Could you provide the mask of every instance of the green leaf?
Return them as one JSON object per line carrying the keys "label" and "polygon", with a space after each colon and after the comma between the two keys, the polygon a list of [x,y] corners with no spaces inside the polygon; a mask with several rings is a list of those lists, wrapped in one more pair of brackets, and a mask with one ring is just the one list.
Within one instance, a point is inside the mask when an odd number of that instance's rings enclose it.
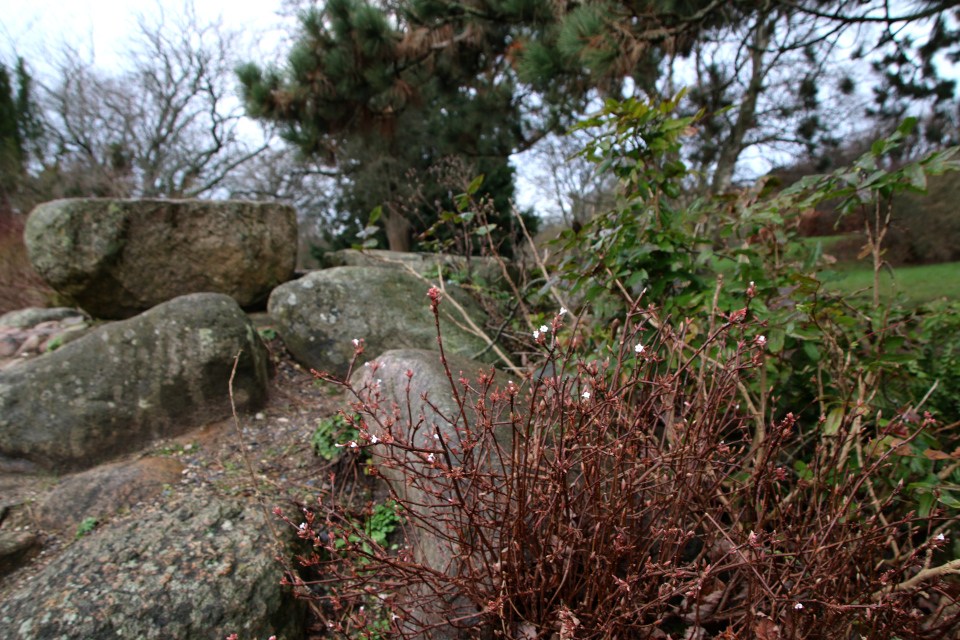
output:
{"label": "green leaf", "polygon": [[936,500],[936,496],[932,493],[925,493],[920,496],[918,501],[919,503],[918,515],[922,518],[928,517]]}
{"label": "green leaf", "polygon": [[476,235],[481,236],[487,235],[489,233],[493,230],[497,228],[498,224],[487,224],[476,229],[475,232]]}
{"label": "green leaf", "polygon": [[917,117],[907,117],[904,121],[896,130],[904,136],[910,135],[917,122]]}
{"label": "green leaf", "polygon": [[481,174],[474,179],[470,184],[467,189],[467,193],[471,195],[475,194],[479,188],[482,184],[484,179],[484,174]]}
{"label": "green leaf", "polygon": [[940,496],[939,501],[943,504],[949,507],[954,508],[960,508],[960,500],[958,500],[948,493],[944,492]]}
{"label": "green leaf", "polygon": [[823,431],[824,435],[831,436],[837,433],[843,421],[845,410],[843,407],[837,407],[829,412],[823,426]]}
{"label": "green leaf", "polygon": [[927,187],[927,182],[926,175],[922,167],[915,163],[911,163],[903,168],[904,175],[909,179],[910,185],[918,189],[925,190]]}
{"label": "green leaf", "polygon": [[367,226],[373,226],[380,217],[382,212],[382,205],[379,205],[370,212],[368,219]]}
{"label": "green leaf", "polygon": [[783,350],[786,334],[784,330],[780,328],[776,328],[769,331],[768,342],[768,348],[771,353],[778,353]]}
{"label": "green leaf", "polygon": [[627,280],[625,284],[626,288],[631,288],[649,277],[645,269],[639,269],[641,270],[634,271]]}

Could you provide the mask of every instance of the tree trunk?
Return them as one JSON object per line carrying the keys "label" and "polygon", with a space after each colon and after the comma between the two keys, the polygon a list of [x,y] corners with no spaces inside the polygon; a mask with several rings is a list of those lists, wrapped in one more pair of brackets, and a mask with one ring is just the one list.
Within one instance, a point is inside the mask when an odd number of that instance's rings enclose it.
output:
{"label": "tree trunk", "polygon": [[400,214],[395,211],[391,211],[390,215],[384,217],[385,230],[388,241],[388,247],[390,251],[402,252],[406,252],[410,251],[411,240],[410,236],[411,226],[408,220]]}
{"label": "tree trunk", "polygon": [[750,54],[751,64],[751,78],[735,123],[727,140],[723,143],[711,189],[712,193],[717,194],[726,191],[730,186],[738,158],[744,148],[745,134],[754,126],[758,97],[763,89],[763,81],[768,70],[764,66],[764,57],[768,46],[773,25],[772,21],[768,23],[766,14],[762,14],[757,20]]}

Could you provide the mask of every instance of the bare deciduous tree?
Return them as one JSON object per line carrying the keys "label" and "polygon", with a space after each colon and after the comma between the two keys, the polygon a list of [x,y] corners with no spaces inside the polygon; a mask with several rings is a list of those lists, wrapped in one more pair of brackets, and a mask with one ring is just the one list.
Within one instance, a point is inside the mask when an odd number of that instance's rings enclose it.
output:
{"label": "bare deciduous tree", "polygon": [[245,127],[242,107],[235,95],[233,70],[240,34],[224,27],[220,21],[205,23],[199,19],[190,2],[174,17],[161,10],[158,18],[141,17],[128,56],[129,68],[113,74],[94,68],[73,51],[67,50],[56,81],[44,96],[49,132],[47,155],[61,172],[71,173],[73,195],[161,197],[192,197],[213,194],[229,173],[268,148],[266,137],[252,124]]}

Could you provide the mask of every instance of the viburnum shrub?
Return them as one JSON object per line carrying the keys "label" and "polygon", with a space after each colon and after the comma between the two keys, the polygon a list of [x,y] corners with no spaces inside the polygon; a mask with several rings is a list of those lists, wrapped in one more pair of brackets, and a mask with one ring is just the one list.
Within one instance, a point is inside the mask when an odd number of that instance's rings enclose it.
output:
{"label": "viburnum shrub", "polygon": [[[867,440],[846,425],[827,438],[818,424],[804,424],[791,414],[758,430],[755,417],[739,405],[739,391],[763,366],[768,341],[747,312],[750,291],[741,310],[721,316],[695,350],[688,348],[687,322],[676,322],[638,300],[628,309],[620,341],[602,361],[578,356],[577,322],[563,310],[535,336],[546,362],[526,380],[511,381],[491,370],[454,374],[440,351],[453,399],[453,411],[444,411],[438,398],[423,397],[427,414],[411,409],[409,372],[406,403],[399,407],[384,396],[377,381],[358,388],[341,381],[352,393],[358,439],[347,446],[373,448],[372,472],[392,477],[391,495],[404,519],[402,543],[393,551],[338,504],[323,502],[292,524],[316,551],[302,562],[320,572],[312,589],[334,629],[351,637],[421,637],[432,634],[513,638],[761,638],[902,639],[955,637],[960,624],[959,585],[944,578],[960,570],[960,561],[943,562],[951,522],[935,505],[925,517],[902,507],[898,488],[878,499],[874,482],[889,475],[898,450],[920,434],[898,415],[875,427],[878,438]],[[794,466],[794,451],[802,446],[815,452],[801,468]],[[439,328],[440,291],[430,289],[430,303]],[[864,424],[880,417],[867,405],[857,409]],[[897,436],[898,448],[882,445],[886,436]]]}

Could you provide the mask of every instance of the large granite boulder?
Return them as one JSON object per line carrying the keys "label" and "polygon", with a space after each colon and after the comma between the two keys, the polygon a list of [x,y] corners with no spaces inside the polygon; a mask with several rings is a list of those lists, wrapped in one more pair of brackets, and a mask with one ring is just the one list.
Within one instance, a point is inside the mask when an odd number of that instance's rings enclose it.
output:
{"label": "large granite boulder", "polygon": [[[141,640],[221,640],[236,632],[241,638],[291,640],[303,638],[305,617],[302,606],[288,587],[279,586],[284,570],[275,560],[278,550],[259,504],[252,501],[224,498],[198,491],[128,515],[92,532],[62,552],[28,580],[0,598],[0,637],[12,640],[88,640],[112,638],[135,638]],[[279,528],[288,544],[292,537]]]}
{"label": "large granite boulder", "polygon": [[32,266],[54,289],[70,297],[93,316],[110,319],[130,317],[177,296],[198,292],[216,292],[231,296],[245,309],[264,304],[272,288],[294,276],[297,242],[297,224],[295,210],[287,205],[238,201],[71,199],[40,204],[30,215],[25,228],[25,240]]}
{"label": "large granite boulder", "polygon": [[[295,358],[307,367],[341,376],[346,374],[355,349],[352,340],[362,338],[365,342],[365,353],[360,363],[373,358],[388,350],[406,348],[438,350],[435,322],[426,293],[431,285],[409,273],[372,267],[339,267],[310,273],[299,279],[277,287],[271,295],[268,308],[276,323],[276,329]],[[450,314],[461,326],[466,324],[453,305],[448,302],[441,305],[441,327],[446,354],[470,357],[482,352],[486,346],[485,341],[452,322],[445,314]],[[481,326],[485,316],[477,303],[458,287],[451,285],[446,288],[449,295],[465,308],[477,325]],[[484,355],[489,361],[494,358],[491,350]]]}
{"label": "large granite boulder", "polygon": [[258,408],[267,395],[267,351],[250,321],[232,298],[219,294],[194,294],[174,299],[132,319],[106,324],[46,355],[0,373],[0,455],[30,460],[44,469],[64,471],[91,467],[98,463],[139,448],[154,439],[176,435],[203,424],[230,415],[228,384],[236,355],[242,351],[233,384],[238,411]]}
{"label": "large granite boulder", "polygon": [[[364,401],[376,401],[384,409],[397,405],[401,416],[407,416],[407,398],[410,397],[410,413],[416,423],[421,415],[425,421],[415,430],[405,429],[403,436],[411,439],[414,446],[425,448],[435,448],[434,434],[438,428],[440,435],[458,449],[464,420],[473,427],[476,415],[469,408],[458,422],[459,408],[454,398],[450,382],[437,352],[417,349],[390,350],[376,358],[377,367],[364,367],[353,374],[351,383]],[[407,482],[402,471],[394,467],[380,466],[379,472],[398,494],[414,504],[429,504],[437,501]],[[475,382],[481,369],[489,375],[491,367],[470,359],[453,356],[447,358],[447,363],[455,382],[461,377]],[[432,536],[421,536],[419,547],[429,565],[438,570],[446,570],[451,558],[449,550],[440,547]],[[512,449],[509,425],[505,425],[496,435],[499,443],[507,450]],[[494,371],[494,381],[502,387],[508,382],[506,373]],[[372,447],[375,463],[379,461],[383,446]],[[464,394],[464,387],[457,381],[458,393]],[[410,454],[409,461],[420,461],[416,454]],[[409,396],[406,390],[408,383],[410,387]],[[407,376],[408,371],[412,372],[412,378]],[[398,424],[395,428],[404,428]],[[472,405],[472,398],[467,404]]]}
{"label": "large granite boulder", "polygon": [[512,263],[506,263],[502,266],[495,258],[475,256],[469,257],[421,252],[397,252],[382,250],[364,250],[345,249],[324,253],[322,263],[324,268],[332,268],[340,266],[362,266],[388,268],[403,270],[408,267],[419,274],[437,277],[440,266],[447,278],[454,272],[468,272],[474,280],[482,280],[492,285],[506,285],[503,272],[505,266],[512,281],[517,282],[520,274],[519,269]]}
{"label": "large granite boulder", "polygon": [[[467,400],[466,410],[461,417],[451,384],[438,353],[424,350],[404,349],[389,351],[376,358],[376,367],[365,367],[353,374],[351,382],[363,401],[377,404],[389,411],[392,406],[398,407],[400,418],[393,426],[393,436],[401,435],[415,446],[424,449],[437,449],[433,436],[436,432],[455,449],[462,451],[461,437],[464,421],[472,427],[476,424],[476,416],[471,408],[476,398],[466,398],[459,378],[475,382],[481,369],[489,376],[491,368],[473,360],[453,356],[447,358],[447,363],[460,395]],[[411,483],[397,466],[423,466],[422,455],[395,449],[393,454],[403,459],[405,464],[396,466],[380,464],[386,451],[383,444],[372,446],[373,458],[379,474],[387,480],[395,492],[426,519],[441,519],[443,511],[450,508],[446,501],[453,495],[432,495],[422,491],[416,483]],[[448,602],[447,618],[457,618],[466,629],[457,630],[441,623],[435,612],[422,611],[418,614],[423,625],[441,624],[427,634],[415,632],[413,626],[407,630],[416,637],[433,640],[451,640],[470,637],[491,638],[491,629],[480,624],[479,618],[471,619],[478,611],[464,598],[455,598]],[[420,560],[435,570],[456,575],[455,554],[428,529],[417,527],[414,519],[416,542],[414,548]],[[504,451],[512,451],[512,429],[508,423],[498,427],[494,436]],[[494,372],[494,385],[502,388],[510,381],[504,372]],[[410,412],[417,429],[406,423],[408,397],[410,402]],[[452,452],[453,459],[459,462],[460,454]]]}

